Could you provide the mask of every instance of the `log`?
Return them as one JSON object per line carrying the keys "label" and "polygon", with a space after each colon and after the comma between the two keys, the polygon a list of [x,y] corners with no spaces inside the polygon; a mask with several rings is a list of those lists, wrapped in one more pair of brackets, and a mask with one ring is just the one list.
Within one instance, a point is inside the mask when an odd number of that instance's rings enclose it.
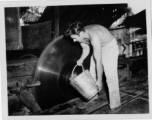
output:
{"label": "log", "polygon": [[8,96],[8,106],[9,110],[8,108],[8,114],[10,115],[14,113],[15,112],[19,112],[23,104],[15,94],[11,94],[13,95]]}
{"label": "log", "polygon": [[25,105],[32,113],[36,113],[41,111],[41,109],[35,99],[33,95],[29,92],[28,91],[27,89],[22,89],[20,93],[18,93],[16,92],[17,97],[22,101]]}

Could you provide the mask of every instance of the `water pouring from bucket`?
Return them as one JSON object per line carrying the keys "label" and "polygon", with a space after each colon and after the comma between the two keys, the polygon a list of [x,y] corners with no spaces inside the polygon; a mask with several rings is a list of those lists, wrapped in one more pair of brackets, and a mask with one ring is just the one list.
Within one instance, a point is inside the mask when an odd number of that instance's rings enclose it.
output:
{"label": "water pouring from bucket", "polygon": [[84,69],[83,65],[81,66],[82,68],[82,73],[81,73],[78,75],[74,74],[74,72],[75,68],[79,65],[75,65],[75,66],[72,71],[70,79],[70,85],[76,89],[84,98],[88,101],[95,97],[97,94],[99,92],[95,82],[93,79],[93,78],[89,72],[89,71]]}

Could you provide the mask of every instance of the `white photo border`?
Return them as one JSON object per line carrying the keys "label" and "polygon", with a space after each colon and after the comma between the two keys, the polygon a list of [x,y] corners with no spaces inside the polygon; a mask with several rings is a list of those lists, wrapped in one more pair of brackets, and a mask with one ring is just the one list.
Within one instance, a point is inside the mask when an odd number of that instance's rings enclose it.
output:
{"label": "white photo border", "polygon": [[[1,83],[1,91],[0,89],[1,95],[1,102],[2,120],[12,120],[12,119],[16,120],[18,119],[19,120],[24,119],[22,120],[33,119],[46,119],[51,120],[55,119],[76,120],[86,120],[108,119],[106,118],[115,119],[143,119],[152,118],[151,111],[151,91],[152,67],[152,41],[152,33],[151,29],[152,25],[151,23],[152,21],[151,4],[151,0],[87,0],[87,3],[86,0],[32,0],[34,1],[28,0],[24,1],[22,0],[18,1],[10,0],[8,1],[0,1],[0,28],[1,32],[0,49],[1,47],[0,54],[0,59],[1,65],[0,63],[0,67]],[[64,5],[72,5],[77,4],[75,5],[88,4],[106,4],[123,3],[127,3],[130,2],[137,5],[145,5],[146,9],[147,30],[147,38],[148,58],[148,71],[149,91],[149,105],[150,111],[149,109],[149,114],[141,114],[117,115],[91,115],[61,115],[33,116],[8,116],[8,112],[7,95],[7,83],[6,56],[5,29],[4,12],[4,8],[7,7],[15,7],[34,6],[45,6]]]}

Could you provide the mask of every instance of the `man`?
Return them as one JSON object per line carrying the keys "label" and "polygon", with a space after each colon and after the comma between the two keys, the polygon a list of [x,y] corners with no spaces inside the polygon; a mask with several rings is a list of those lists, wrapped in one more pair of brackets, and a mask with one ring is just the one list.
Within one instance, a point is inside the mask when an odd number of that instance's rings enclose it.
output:
{"label": "man", "polygon": [[84,28],[81,22],[75,22],[71,24],[70,24],[67,29],[65,33],[65,35],[70,36],[73,40],[75,42],[79,42],[82,48],[82,53],[80,58],[77,62],[78,65],[81,66],[83,62],[88,55],[90,51],[89,43],[92,46],[93,50],[93,54],[91,58],[90,69],[90,73],[96,81],[96,85],[97,85],[100,92],[102,89],[102,79],[103,69],[105,72],[107,85],[108,85],[109,94],[110,102],[110,108],[113,109],[121,106],[119,89],[118,76],[117,68],[118,60],[118,55],[119,53],[117,43],[113,35],[104,27],[100,25],[89,25],[85,27]]}

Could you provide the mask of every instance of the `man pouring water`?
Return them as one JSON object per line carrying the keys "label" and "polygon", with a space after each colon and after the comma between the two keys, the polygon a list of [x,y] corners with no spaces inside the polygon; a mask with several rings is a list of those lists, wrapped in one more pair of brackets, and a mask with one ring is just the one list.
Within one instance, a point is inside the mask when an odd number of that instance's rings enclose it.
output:
{"label": "man pouring water", "polygon": [[91,58],[90,67],[90,73],[94,79],[99,90],[100,92],[102,89],[102,80],[103,70],[104,70],[106,78],[106,82],[108,87],[109,93],[110,103],[109,105],[112,110],[121,106],[120,96],[118,78],[117,66],[118,62],[118,55],[119,53],[117,44],[116,40],[113,35],[109,32],[109,30],[104,27],[100,25],[95,24],[93,25],[89,25],[84,27],[81,22],[75,22],[70,24],[69,24],[66,30],[65,35],[70,37],[72,38],[74,42],[79,42],[82,48],[82,53],[80,58],[77,62],[77,65],[81,66],[83,62],[89,54],[90,53],[90,49],[89,45],[91,45],[93,49],[93,54]]}

